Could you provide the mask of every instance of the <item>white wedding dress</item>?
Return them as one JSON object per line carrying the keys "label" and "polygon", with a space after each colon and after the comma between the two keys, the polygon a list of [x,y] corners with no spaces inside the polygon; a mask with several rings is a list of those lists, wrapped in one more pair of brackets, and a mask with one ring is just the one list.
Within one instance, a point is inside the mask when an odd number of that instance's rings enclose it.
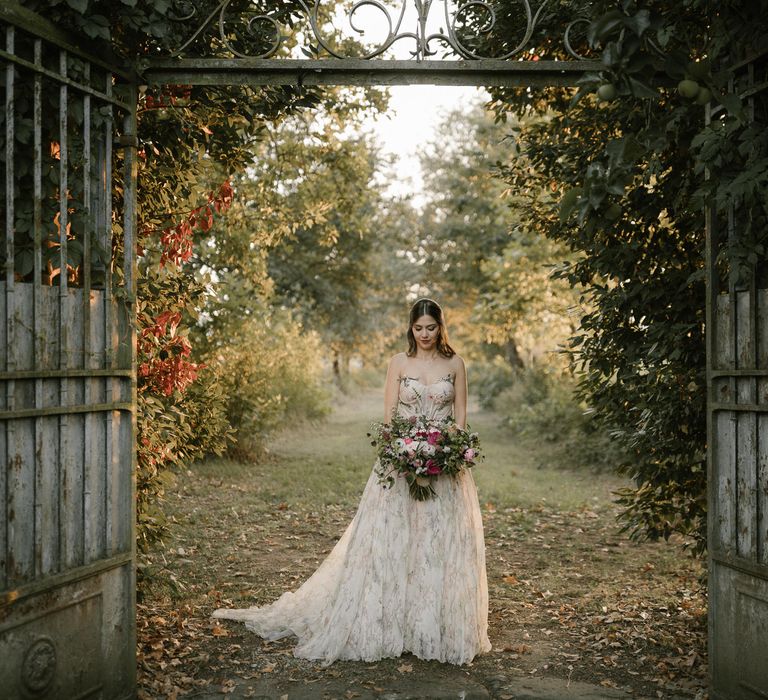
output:
{"label": "white wedding dress", "polygon": [[[459,664],[470,662],[476,655],[492,649],[487,634],[488,600],[483,529],[476,488],[471,471],[465,470],[456,477],[439,477],[434,485],[438,497],[418,502],[410,496],[405,479],[397,479],[391,489],[380,486],[374,471],[369,477],[355,516],[326,559],[295,592],[286,592],[272,604],[244,609],[218,609],[212,616],[243,621],[248,629],[269,640],[293,634],[298,638],[295,656],[330,664],[338,659],[372,661],[409,652],[421,658]],[[405,416],[423,414],[439,419],[451,414],[454,395],[453,380],[449,375],[427,386],[408,376],[400,381],[398,413]]]}

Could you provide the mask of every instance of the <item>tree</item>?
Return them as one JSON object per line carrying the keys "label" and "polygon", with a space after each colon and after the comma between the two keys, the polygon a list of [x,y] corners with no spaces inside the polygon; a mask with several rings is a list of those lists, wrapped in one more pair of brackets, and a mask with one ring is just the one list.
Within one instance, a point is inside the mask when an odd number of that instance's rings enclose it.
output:
{"label": "tree", "polygon": [[[478,104],[468,110],[449,113],[438,128],[438,134],[450,130],[457,136],[447,143],[442,139],[431,144],[422,154],[422,166],[429,195],[422,216],[423,237],[420,246],[424,256],[424,284],[449,305],[461,309],[465,320],[457,328],[464,342],[483,354],[502,354],[511,366],[519,368],[535,356],[540,360],[549,353],[549,361],[557,363],[551,354],[559,341],[564,341],[570,330],[567,312],[577,301],[567,284],[550,278],[551,266],[567,253],[564,246],[548,240],[541,231],[521,226],[526,210],[553,198],[551,191],[532,171],[531,163],[521,151],[516,139],[521,125],[496,123],[491,114]],[[501,164],[514,168],[522,180],[530,180],[527,186],[512,188],[498,176]]]}
{"label": "tree", "polygon": [[[703,204],[711,201],[722,216],[734,202],[755,222],[766,222],[766,205],[758,187],[768,162],[764,130],[745,120],[738,98],[727,94],[728,69],[713,72],[713,66],[732,60],[735,51],[759,46],[766,32],[766,15],[758,7],[736,2],[719,3],[716,12],[704,1],[676,4],[663,1],[639,3],[628,0],[620,4],[575,2],[551,7],[540,26],[535,54],[547,58],[564,56],[552,39],[565,25],[565,17],[582,13],[591,19],[586,37],[588,53],[603,59],[604,72],[585,77],[579,90],[493,90],[492,108],[500,119],[524,113],[554,114],[548,122],[532,120],[521,129],[521,145],[543,184],[552,184],[559,195],[559,206],[550,200],[528,210],[522,224],[568,246],[575,255],[557,274],[582,292],[591,307],[570,342],[571,357],[580,374],[580,393],[630,456],[618,467],[632,477],[636,486],[621,492],[624,525],[635,537],[668,538],[674,531],[694,538],[694,552],[702,553],[706,545],[705,402],[704,349]],[[765,259],[765,224],[737,236],[733,252]],[[704,124],[703,103],[714,95],[726,110],[710,127]],[[518,191],[531,185],[512,164],[502,170],[510,186]],[[703,178],[706,169],[714,174],[708,182]]]}
{"label": "tree", "polygon": [[280,141],[269,156],[261,162],[257,178],[269,177],[268,173],[279,173],[284,209],[297,213],[290,233],[267,253],[267,267],[273,286],[273,303],[294,309],[304,325],[317,331],[330,351],[335,375],[340,382],[350,356],[361,344],[361,340],[376,330],[377,318],[372,312],[369,290],[376,287],[375,269],[371,264],[376,231],[375,222],[382,199],[373,182],[379,159],[376,148],[366,137],[341,133],[330,123],[316,115],[311,123],[301,119],[280,129]]}

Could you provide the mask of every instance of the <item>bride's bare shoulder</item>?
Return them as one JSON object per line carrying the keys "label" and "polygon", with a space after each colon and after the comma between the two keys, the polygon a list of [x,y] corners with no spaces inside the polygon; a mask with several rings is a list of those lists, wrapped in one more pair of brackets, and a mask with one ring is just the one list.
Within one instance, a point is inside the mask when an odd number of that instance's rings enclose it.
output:
{"label": "bride's bare shoulder", "polygon": [[460,355],[456,353],[450,358],[449,363],[450,369],[455,372],[459,370],[465,370],[465,364],[463,359]]}
{"label": "bride's bare shoulder", "polygon": [[401,368],[406,364],[407,356],[405,352],[400,352],[393,356],[390,360],[390,366],[394,369],[399,369]]}
{"label": "bride's bare shoulder", "polygon": [[395,355],[390,359],[387,371],[387,380],[389,381],[396,378],[399,379],[404,374],[406,355],[403,351]]}

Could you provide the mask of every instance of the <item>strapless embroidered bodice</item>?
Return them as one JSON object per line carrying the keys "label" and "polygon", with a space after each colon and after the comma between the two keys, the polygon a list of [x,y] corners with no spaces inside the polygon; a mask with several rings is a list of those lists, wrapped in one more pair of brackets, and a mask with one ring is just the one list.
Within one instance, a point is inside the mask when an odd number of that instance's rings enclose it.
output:
{"label": "strapless embroidered bodice", "polygon": [[415,378],[406,376],[400,379],[399,398],[397,413],[402,416],[423,415],[431,419],[441,420],[451,415],[455,394],[454,381],[452,375],[447,375],[434,382],[426,385]]}

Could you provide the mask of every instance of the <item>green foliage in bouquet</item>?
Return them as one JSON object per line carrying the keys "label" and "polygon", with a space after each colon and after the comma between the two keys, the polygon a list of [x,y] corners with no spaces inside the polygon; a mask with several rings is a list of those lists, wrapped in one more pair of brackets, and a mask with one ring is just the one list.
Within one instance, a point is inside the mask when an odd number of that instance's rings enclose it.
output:
{"label": "green foliage in bouquet", "polygon": [[392,487],[397,477],[406,478],[412,498],[421,501],[436,496],[434,481],[441,476],[457,476],[462,470],[472,467],[480,457],[479,437],[477,433],[459,427],[452,418],[432,420],[424,416],[413,416],[409,417],[393,416],[389,423],[374,423],[368,436],[372,438],[371,444],[376,447],[377,457],[376,472],[383,487]]}

